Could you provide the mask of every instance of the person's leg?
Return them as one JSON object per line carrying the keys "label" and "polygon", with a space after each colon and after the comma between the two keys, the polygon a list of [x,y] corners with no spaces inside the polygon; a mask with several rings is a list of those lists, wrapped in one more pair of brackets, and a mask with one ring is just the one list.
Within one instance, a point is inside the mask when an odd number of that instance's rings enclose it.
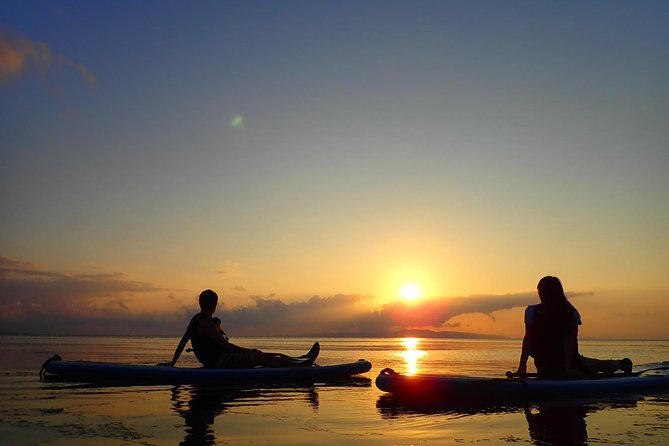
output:
{"label": "person's leg", "polygon": [[222,368],[241,368],[264,367],[305,367],[313,365],[320,352],[320,344],[316,342],[307,354],[297,358],[280,353],[265,352],[255,349],[249,349],[230,344],[231,348],[230,350],[222,352],[218,361],[215,367]]}
{"label": "person's leg", "polygon": [[293,357],[280,353],[271,353],[258,350],[252,351],[256,353],[252,357],[252,358],[256,365],[270,367],[305,367],[313,365],[320,351],[320,345],[317,341],[307,354],[298,358]]}
{"label": "person's leg", "polygon": [[610,374],[622,369],[626,373],[631,373],[632,363],[628,358],[621,360],[602,360],[591,358],[583,357],[582,360],[584,366],[591,375],[599,373]]}
{"label": "person's leg", "polygon": [[309,366],[313,364],[313,360],[309,359],[302,359],[290,357],[286,355],[278,353],[268,353],[260,351],[257,351],[251,355],[252,366],[258,366],[274,368],[288,367]]}
{"label": "person's leg", "polygon": [[218,368],[235,369],[246,368],[251,368],[255,366],[254,351],[247,349],[240,348],[235,350],[225,351],[221,353],[215,367]]}

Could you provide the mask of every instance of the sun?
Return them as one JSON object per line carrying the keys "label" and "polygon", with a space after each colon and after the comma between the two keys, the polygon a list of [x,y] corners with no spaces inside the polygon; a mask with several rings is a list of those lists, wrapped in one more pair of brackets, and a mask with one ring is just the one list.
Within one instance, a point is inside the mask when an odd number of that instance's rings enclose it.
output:
{"label": "sun", "polygon": [[402,286],[399,292],[402,297],[407,300],[412,301],[422,297],[422,293],[420,287],[413,283],[407,283]]}

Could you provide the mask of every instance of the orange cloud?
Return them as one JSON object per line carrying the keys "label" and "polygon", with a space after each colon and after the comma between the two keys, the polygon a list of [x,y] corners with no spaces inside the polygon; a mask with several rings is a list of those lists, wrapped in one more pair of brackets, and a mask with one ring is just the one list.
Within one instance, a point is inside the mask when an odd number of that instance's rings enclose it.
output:
{"label": "orange cloud", "polygon": [[97,84],[97,77],[87,69],[85,65],[71,60],[61,53],[54,53],[45,43],[32,41],[26,37],[16,32],[6,32],[0,29],[0,83],[5,84],[20,78],[27,73],[35,71],[44,77],[51,66],[73,68],[82,78],[86,82],[92,85]]}

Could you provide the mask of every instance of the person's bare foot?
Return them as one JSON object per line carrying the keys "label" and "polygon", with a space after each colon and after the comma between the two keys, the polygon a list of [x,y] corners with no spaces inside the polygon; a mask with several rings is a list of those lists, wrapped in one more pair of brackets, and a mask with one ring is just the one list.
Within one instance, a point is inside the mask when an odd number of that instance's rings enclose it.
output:
{"label": "person's bare foot", "polygon": [[315,342],[307,354],[300,357],[306,359],[302,362],[300,362],[298,366],[303,367],[308,367],[313,365],[320,352],[320,346],[319,342]]}

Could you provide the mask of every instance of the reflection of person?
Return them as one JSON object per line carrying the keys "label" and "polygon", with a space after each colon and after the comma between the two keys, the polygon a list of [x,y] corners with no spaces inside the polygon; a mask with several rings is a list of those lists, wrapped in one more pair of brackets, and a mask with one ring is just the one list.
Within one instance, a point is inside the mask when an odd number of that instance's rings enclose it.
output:
{"label": "reflection of person", "polygon": [[296,358],[279,353],[268,353],[255,349],[244,348],[231,343],[220,327],[217,326],[212,316],[216,309],[218,301],[218,295],[213,290],[204,290],[199,297],[199,303],[201,311],[192,318],[175,351],[172,361],[161,365],[174,366],[189,341],[197,358],[206,368],[247,368],[259,366],[272,367],[293,367],[312,366],[320,350],[320,346],[317,341],[308,353],[302,357]]}
{"label": "reflection of person", "polygon": [[255,392],[246,392],[235,389],[224,389],[194,386],[177,386],[172,390],[173,410],[183,417],[186,427],[186,435],[183,442],[178,443],[182,446],[214,445],[218,442],[213,428],[215,417],[223,412],[229,403],[243,397],[256,397]]}
{"label": "reflection of person", "polygon": [[[184,419],[185,437],[179,444],[183,446],[205,446],[233,442],[234,438],[222,438],[226,433],[226,422],[215,423],[216,417],[222,414],[231,406],[237,407],[244,406],[253,407],[262,401],[305,402],[315,411],[319,409],[319,397],[317,388],[312,385],[264,389],[253,386],[213,387],[209,385],[174,386],[171,391],[172,407],[173,411]],[[286,388],[291,388],[290,396],[286,397]]]}
{"label": "reflection of person", "polygon": [[528,406],[524,410],[528,425],[530,436],[537,444],[565,445],[584,444],[587,440],[587,430],[585,418],[588,411],[585,407],[578,405],[573,406],[555,407],[539,407],[538,413],[532,413]]}
{"label": "reflection of person", "polygon": [[557,277],[547,276],[540,280],[537,288],[541,304],[528,306],[525,312],[525,334],[518,369],[515,375],[526,375],[527,359],[532,355],[539,377],[554,378],[574,377],[583,378],[600,373],[612,373],[620,369],[631,374],[632,364],[631,360],[627,358],[620,360],[601,360],[583,357],[578,351],[577,333],[581,320],[579,313],[567,299],[564,293],[562,285]]}

